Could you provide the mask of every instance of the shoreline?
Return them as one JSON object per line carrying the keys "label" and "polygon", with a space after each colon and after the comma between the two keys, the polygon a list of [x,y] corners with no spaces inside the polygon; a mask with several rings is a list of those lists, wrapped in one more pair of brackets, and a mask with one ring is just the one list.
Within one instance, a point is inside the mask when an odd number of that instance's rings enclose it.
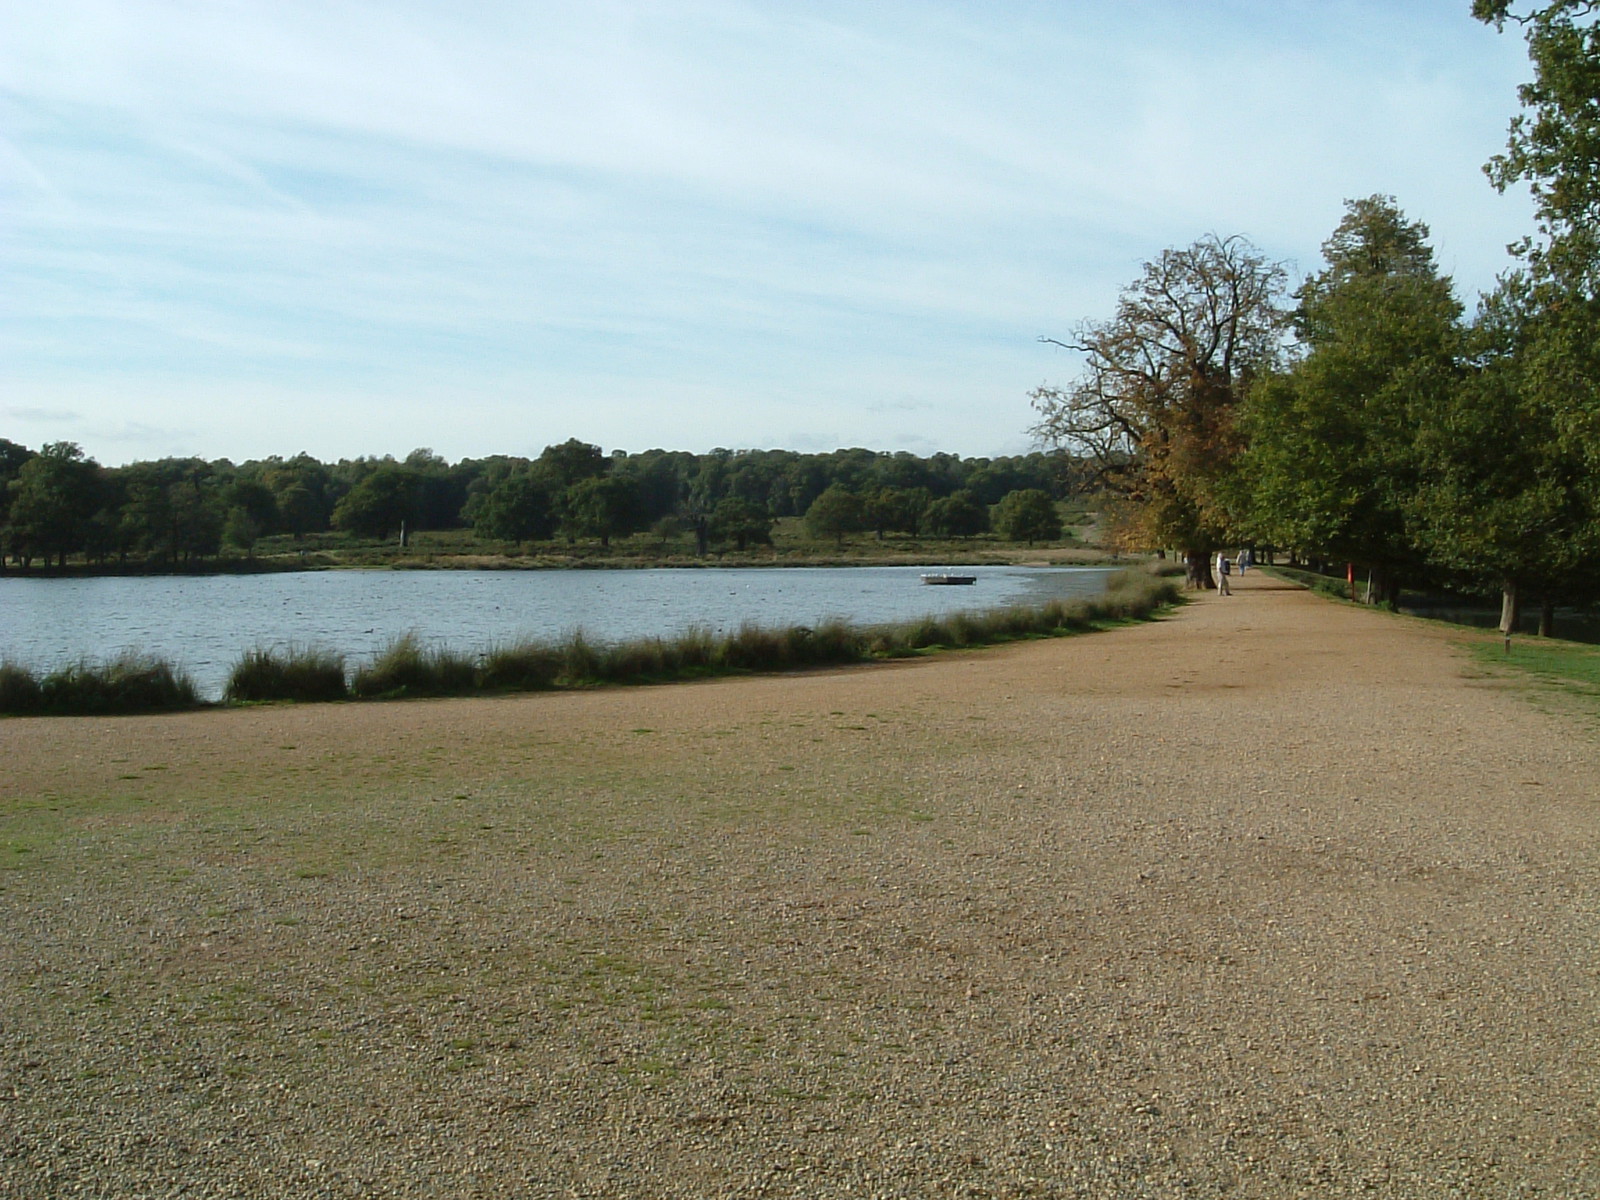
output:
{"label": "shoreline", "polygon": [[[150,578],[262,575],[347,570],[380,571],[473,570],[500,571],[629,570],[663,569],[706,570],[746,568],[830,568],[892,566],[993,566],[1128,567],[1147,561],[1149,556],[1117,554],[1089,549],[972,553],[943,557],[917,553],[866,555],[721,555],[714,558],[550,555],[523,556],[427,553],[397,554],[384,561],[366,562],[267,560],[225,560],[192,567],[153,567],[142,564],[22,568],[14,565],[0,569],[0,583],[7,579]],[[330,559],[324,552],[308,552]]]}
{"label": "shoreline", "polygon": [[271,702],[309,703],[480,695],[678,682],[730,675],[789,671],[897,658],[1035,637],[1066,636],[1109,622],[1146,619],[1180,600],[1175,583],[1152,572],[1112,571],[1099,595],[1005,604],[885,622],[830,619],[811,625],[747,621],[730,633],[697,626],[677,634],[601,639],[579,630],[558,638],[522,640],[470,650],[423,644],[415,633],[401,633],[364,665],[352,652],[316,644],[250,648],[237,655],[220,693],[161,655],[127,651],[103,661],[85,659],[44,673],[0,657],[0,716],[83,716],[124,715]]}

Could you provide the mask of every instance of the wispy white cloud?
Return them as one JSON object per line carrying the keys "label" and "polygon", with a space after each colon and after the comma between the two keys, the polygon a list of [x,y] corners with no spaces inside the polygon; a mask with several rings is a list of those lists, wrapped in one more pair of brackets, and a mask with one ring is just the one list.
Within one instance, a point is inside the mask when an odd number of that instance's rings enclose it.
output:
{"label": "wispy white cloud", "polygon": [[1135,5],[782,4],[674,0],[565,5],[60,0],[47,7],[0,0],[0,185],[10,217],[0,247],[10,295],[0,313],[5,392],[23,409],[83,412],[83,429],[119,430],[130,456],[168,452],[166,438],[205,454],[402,452],[423,443],[452,455],[516,449],[515,438],[585,437],[614,445],[921,444],[972,453],[1018,448],[1028,423],[1027,388],[1068,368],[1033,339],[1108,310],[1143,258],[1209,231],[1248,233],[1269,253],[1310,268],[1346,197],[1386,191],[1433,228],[1442,261],[1468,289],[1487,286],[1527,221],[1526,202],[1494,196],[1478,167],[1499,145],[1525,65],[1520,45],[1469,20],[1456,4],[1157,2]]}

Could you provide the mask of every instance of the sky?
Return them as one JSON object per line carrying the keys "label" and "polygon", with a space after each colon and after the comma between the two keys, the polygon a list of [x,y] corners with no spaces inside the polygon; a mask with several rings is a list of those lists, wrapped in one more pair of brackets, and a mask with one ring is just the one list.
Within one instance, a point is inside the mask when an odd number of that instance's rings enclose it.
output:
{"label": "sky", "polygon": [[448,459],[537,452],[572,436],[611,449],[867,448],[991,456],[1031,450],[1029,390],[1075,376],[1072,356],[1039,340],[1109,316],[1145,260],[1209,234],[1241,234],[1298,278],[1315,270],[1346,199],[1386,193],[1431,229],[1437,259],[1470,305],[1511,264],[1504,247],[1533,228],[1526,194],[1497,194],[1480,169],[1501,148],[1529,67],[1522,38],[1472,21],[1469,0],[1062,0],[1051,2],[618,0],[445,3],[428,0],[0,0],[0,436],[30,446],[73,440],[105,465],[178,454],[243,460],[306,451],[324,460],[431,448]]}

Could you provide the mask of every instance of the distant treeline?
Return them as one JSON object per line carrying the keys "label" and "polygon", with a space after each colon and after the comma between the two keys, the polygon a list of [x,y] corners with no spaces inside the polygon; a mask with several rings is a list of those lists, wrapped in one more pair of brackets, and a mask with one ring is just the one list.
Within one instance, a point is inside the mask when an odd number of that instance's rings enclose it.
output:
{"label": "distant treeline", "polygon": [[0,549],[11,566],[130,563],[165,569],[190,567],[228,552],[248,558],[264,537],[342,531],[365,537],[390,538],[405,532],[468,528],[488,542],[521,544],[556,539],[609,539],[647,530],[674,536],[693,535],[700,554],[714,545],[743,549],[769,540],[776,519],[799,516],[819,539],[866,531],[972,537],[999,523],[1005,536],[1031,541],[1060,535],[1055,502],[1083,486],[1081,462],[1062,451],[991,459],[845,449],[822,455],[778,450],[612,453],[576,439],[549,446],[536,458],[497,456],[451,462],[422,448],[402,459],[366,457],[324,463],[306,454],[244,462],[178,457],[104,468],[72,442],[53,442],[36,451],[0,438]]}

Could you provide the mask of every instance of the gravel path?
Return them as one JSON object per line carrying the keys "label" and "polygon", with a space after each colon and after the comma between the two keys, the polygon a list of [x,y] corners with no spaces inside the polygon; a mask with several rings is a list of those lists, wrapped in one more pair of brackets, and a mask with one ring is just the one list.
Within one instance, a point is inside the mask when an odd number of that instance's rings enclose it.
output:
{"label": "gravel path", "polygon": [[1591,719],[1542,711],[1524,693],[1475,671],[1449,630],[1328,603],[1255,574],[1161,622],[1075,639],[807,676],[495,700],[255,709],[161,718],[0,722],[0,1197],[979,1197],[1580,1196],[1600,1194],[1600,740]]}

